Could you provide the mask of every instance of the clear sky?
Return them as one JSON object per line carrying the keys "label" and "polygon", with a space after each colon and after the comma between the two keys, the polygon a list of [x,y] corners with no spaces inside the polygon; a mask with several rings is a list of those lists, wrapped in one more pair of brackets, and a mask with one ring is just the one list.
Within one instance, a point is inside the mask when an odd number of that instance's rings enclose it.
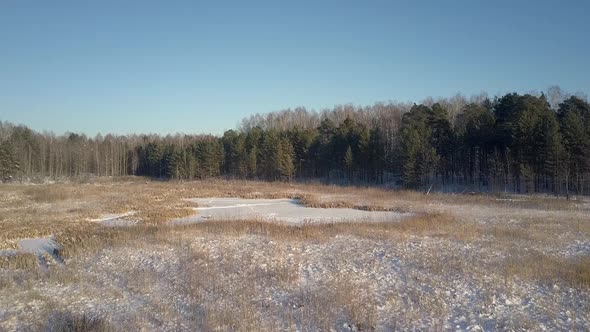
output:
{"label": "clear sky", "polygon": [[538,91],[556,83],[569,92],[590,93],[590,1],[360,1],[234,1],[84,1],[0,0],[0,120],[25,124],[36,130],[50,130],[60,134],[68,130],[90,134],[145,132],[221,133],[226,129],[235,128],[240,119],[248,115],[299,106],[317,109],[348,103],[367,105],[379,101],[418,101],[428,96],[451,96],[459,92],[468,95],[485,91],[492,95],[513,91],[519,92]]}

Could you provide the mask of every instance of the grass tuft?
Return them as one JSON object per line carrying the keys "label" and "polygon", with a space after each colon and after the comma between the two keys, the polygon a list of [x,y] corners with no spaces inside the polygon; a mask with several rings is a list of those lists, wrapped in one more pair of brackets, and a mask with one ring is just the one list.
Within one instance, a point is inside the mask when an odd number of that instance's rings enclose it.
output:
{"label": "grass tuft", "polygon": [[90,317],[85,314],[77,315],[70,312],[53,311],[50,315],[48,320],[43,330],[50,332],[56,332],[60,331],[67,332],[109,332],[116,330],[103,319],[98,317]]}
{"label": "grass tuft", "polygon": [[74,192],[68,187],[61,185],[36,185],[34,186],[30,186],[25,189],[24,192],[29,198],[35,202],[40,203],[49,203],[67,200],[74,198]]}

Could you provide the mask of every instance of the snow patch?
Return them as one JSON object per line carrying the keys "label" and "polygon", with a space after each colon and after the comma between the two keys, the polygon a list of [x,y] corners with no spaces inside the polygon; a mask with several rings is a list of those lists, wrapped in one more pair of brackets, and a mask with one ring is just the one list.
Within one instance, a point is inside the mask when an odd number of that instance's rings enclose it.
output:
{"label": "snow patch", "polygon": [[42,255],[46,253],[52,253],[58,250],[58,246],[53,236],[45,238],[33,238],[21,239],[18,243],[19,250],[26,253],[31,253],[39,255]]}
{"label": "snow patch", "polygon": [[135,215],[137,211],[132,210],[121,214],[107,214],[103,215],[99,218],[93,219],[86,219],[89,221],[98,223],[105,226],[115,227],[118,226],[131,226],[137,224],[138,220],[127,220],[124,218]]}
{"label": "snow patch", "polygon": [[277,221],[293,224],[331,222],[352,221],[398,221],[411,214],[388,211],[365,211],[349,208],[314,208],[306,207],[295,199],[252,199],[230,198],[197,198],[188,200],[200,206],[193,209],[199,213],[197,215],[176,219],[170,222],[174,224],[185,224],[199,222],[207,220],[238,220],[251,219]]}
{"label": "snow patch", "polygon": [[52,234],[52,236],[43,238],[30,238],[22,239],[18,241],[18,252],[34,254],[38,257],[38,263],[41,268],[48,268],[49,262],[52,261],[58,264],[62,264],[64,263],[63,259],[59,256],[59,251],[58,253],[59,246],[55,240],[55,238]]}

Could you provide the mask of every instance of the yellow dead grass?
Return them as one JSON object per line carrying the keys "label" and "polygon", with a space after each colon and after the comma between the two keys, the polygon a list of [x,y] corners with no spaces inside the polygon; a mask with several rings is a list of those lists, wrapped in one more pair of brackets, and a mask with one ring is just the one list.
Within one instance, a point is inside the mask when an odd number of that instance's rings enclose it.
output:
{"label": "yellow dead grass", "polygon": [[[513,199],[507,196],[489,195],[457,195],[429,194],[407,191],[391,191],[375,188],[330,186],[318,184],[295,184],[241,181],[158,182],[135,178],[122,181],[100,181],[83,184],[72,183],[30,186],[0,185],[0,248],[16,248],[17,241],[22,238],[56,235],[63,246],[62,254],[69,257],[83,251],[125,242],[138,236],[155,236],[166,238],[170,232],[181,230],[185,227],[191,231],[211,235],[219,234],[241,236],[245,234],[255,234],[287,241],[325,241],[336,235],[341,234],[377,239],[389,239],[402,240],[413,237],[437,237],[459,241],[478,241],[484,237],[493,237],[493,244],[499,248],[524,241],[552,244],[562,240],[556,238],[555,234],[590,234],[590,221],[579,217],[588,209],[579,203],[546,197],[520,197]],[[163,227],[169,220],[194,214],[194,204],[185,199],[195,197],[288,198],[299,198],[305,206],[326,208],[345,207],[365,210],[410,212],[416,215],[397,223],[339,223],[316,225],[289,226],[277,223],[256,221],[206,222],[189,226]],[[571,261],[560,261],[539,253],[540,256],[524,258],[506,263],[505,275],[515,276],[564,279],[573,284],[587,286],[589,260]],[[531,210],[533,217],[524,212],[517,225],[500,220],[489,225],[472,222],[471,213],[477,212],[478,207],[512,213]],[[131,210],[138,212],[128,218],[141,219],[142,225],[131,230],[104,227],[88,220],[112,213],[124,213]],[[33,264],[32,257],[3,258],[0,267],[28,268]],[[557,217],[535,217],[535,210],[546,214],[560,211]],[[465,213],[458,207],[469,207],[471,212]],[[447,207],[444,212],[436,212],[438,207]]]}

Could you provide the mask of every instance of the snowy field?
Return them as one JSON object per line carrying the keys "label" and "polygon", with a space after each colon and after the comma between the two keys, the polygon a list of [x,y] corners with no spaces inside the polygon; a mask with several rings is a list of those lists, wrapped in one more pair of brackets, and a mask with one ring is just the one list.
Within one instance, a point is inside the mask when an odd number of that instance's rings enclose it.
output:
{"label": "snowy field", "polygon": [[329,331],[466,330],[470,331],[535,330],[589,330],[590,324],[590,203],[585,199],[567,201],[551,197],[442,195],[314,185],[287,185],[249,182],[137,183],[103,183],[86,185],[18,186],[0,187],[0,331],[115,330],[176,331],[182,330],[261,331]]}

